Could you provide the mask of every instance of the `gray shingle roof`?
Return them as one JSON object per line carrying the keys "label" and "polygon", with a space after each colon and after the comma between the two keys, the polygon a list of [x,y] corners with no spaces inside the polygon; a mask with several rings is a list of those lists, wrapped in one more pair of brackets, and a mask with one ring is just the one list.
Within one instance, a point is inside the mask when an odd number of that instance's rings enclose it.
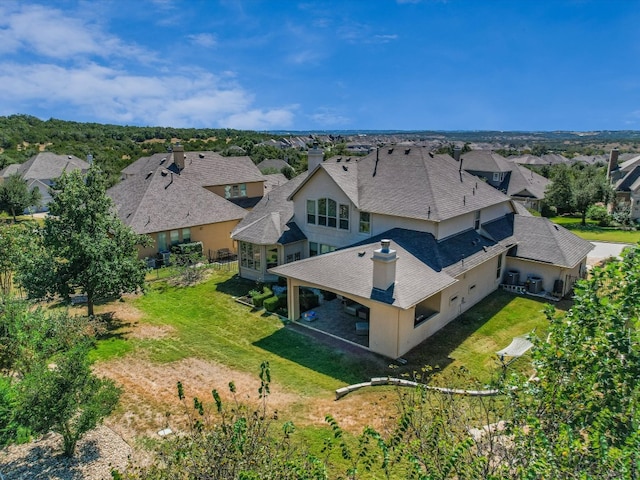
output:
{"label": "gray shingle roof", "polygon": [[185,152],[185,167],[181,175],[202,186],[226,185],[264,181],[264,177],[260,171],[248,156],[244,156],[224,157],[214,152]]}
{"label": "gray shingle roof", "polygon": [[511,162],[508,162],[503,156],[488,150],[472,150],[461,155],[463,162],[463,169],[468,170],[486,172],[506,172],[512,170]]}
{"label": "gray shingle roof", "polygon": [[281,159],[266,159],[261,162],[257,164],[257,168],[261,171],[267,169],[276,169],[279,173],[284,168],[290,166],[287,162]]}
{"label": "gray shingle roof", "polygon": [[79,158],[72,155],[60,155],[50,152],[41,152],[36,155],[17,167],[11,165],[4,170],[2,174],[3,178],[13,173],[19,173],[25,180],[36,179],[44,180],[57,178],[65,171],[80,170],[84,172],[90,168],[90,164]]}
{"label": "gray shingle roof", "polygon": [[[396,228],[349,247],[327,254],[284,265],[271,269],[272,273],[283,275],[338,291],[391,304],[404,309],[409,308],[457,281],[455,277],[494,257],[505,250],[505,246],[480,235],[471,229],[439,242],[429,233]],[[399,259],[396,265],[396,282],[393,288],[384,293],[373,290],[373,263],[371,259],[374,250],[380,248],[380,241],[385,238],[392,240],[391,248],[396,249]]]}
{"label": "gray shingle roof", "polygon": [[[222,185],[226,185],[264,181],[264,176],[249,157],[245,156],[224,157],[214,152],[185,152],[185,168],[180,174],[184,177],[199,185],[204,187]],[[155,154],[149,157],[142,157],[131,164],[122,171],[125,175],[146,174],[159,168],[166,168],[175,169],[172,152]]]}
{"label": "gray shingle roof", "polygon": [[517,243],[515,250],[509,253],[510,256],[545,263],[556,265],[567,268],[572,268],[582,261],[593,248],[591,243],[578,237],[566,229],[553,223],[546,218],[540,217],[515,215],[511,214],[501,219],[483,224],[483,229],[495,239],[505,245]]}
{"label": "gray shingle roof", "polygon": [[616,191],[627,192],[631,191],[634,184],[639,177],[640,179],[640,165],[634,167],[625,174],[625,176],[616,182],[615,189]]}
{"label": "gray shingle roof", "polygon": [[[381,214],[425,220],[440,221],[467,213],[471,211],[502,203],[510,199],[468,172],[459,171],[459,164],[447,155],[431,155],[426,148],[407,146],[384,147],[360,159],[353,159],[347,164],[344,158],[340,163],[335,157],[324,162],[320,165],[342,189],[360,210]],[[301,187],[297,187],[291,195],[292,199]]]}
{"label": "gray shingle roof", "polygon": [[306,238],[295,223],[291,222],[294,212],[293,202],[287,199],[293,191],[307,178],[307,172],[303,173],[267,193],[255,207],[245,217],[232,232],[232,239],[242,241],[264,245],[280,243],[284,244],[302,240]]}
{"label": "gray shingle roof", "polygon": [[181,176],[165,169],[158,168],[152,173],[145,175],[136,175],[122,181],[106,192],[112,198],[122,221],[138,233],[143,234],[242,219],[248,213],[243,209]]}
{"label": "gray shingle roof", "polygon": [[543,199],[547,187],[551,182],[546,178],[521,165],[513,164],[509,179],[507,193],[510,196],[521,196],[532,197],[536,199]]}
{"label": "gray shingle roof", "polygon": [[264,175],[265,182],[264,186],[265,194],[282,185],[289,180],[281,173],[275,174],[268,174]]}

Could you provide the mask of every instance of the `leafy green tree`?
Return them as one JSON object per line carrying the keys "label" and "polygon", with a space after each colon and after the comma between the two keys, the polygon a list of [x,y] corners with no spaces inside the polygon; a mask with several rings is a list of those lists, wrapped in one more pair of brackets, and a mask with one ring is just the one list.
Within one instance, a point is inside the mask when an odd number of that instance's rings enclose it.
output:
{"label": "leafy green tree", "polygon": [[603,268],[595,268],[588,280],[578,282],[575,288],[574,306],[564,315],[558,315],[551,306],[545,310],[550,323],[547,338],[536,340],[532,355],[536,376],[520,384],[518,389],[511,390],[515,407],[513,436],[518,453],[517,472],[530,478],[636,478],[640,460],[640,413],[637,408],[640,397],[640,339],[638,332],[640,308],[640,248],[636,247],[620,261],[611,262]]}
{"label": "leafy green tree", "polygon": [[29,238],[29,229],[38,228],[34,225],[30,225],[26,223],[18,224],[15,223],[11,225],[5,224],[0,224],[0,294],[5,296],[10,294],[13,286],[13,281],[14,275],[20,264],[28,248]]}
{"label": "leafy green tree", "polygon": [[62,352],[52,358],[53,364],[41,362],[17,385],[17,407],[16,418],[34,432],[43,434],[52,431],[62,435],[64,454],[69,457],[73,456],[78,441],[84,434],[97,426],[103,418],[111,413],[117,404],[121,392],[111,380],[101,379],[95,376],[91,371],[88,359],[89,342],[85,341],[76,344],[68,350]]}
{"label": "leafy green tree", "polygon": [[573,195],[572,191],[573,185],[573,177],[570,169],[567,165],[561,164],[555,168],[551,178],[552,182],[547,187],[545,194],[545,202],[549,205],[555,206],[559,213],[567,213],[572,211],[573,205]]}
{"label": "leafy green tree", "polygon": [[110,199],[105,193],[106,187],[105,178],[95,165],[84,177],[78,170],[63,174],[57,181],[53,189],[53,201],[49,204],[50,214],[46,219],[40,238],[34,238],[35,247],[21,267],[18,281],[27,291],[30,297],[40,299],[59,295],[66,298],[77,291],[87,296],[88,314],[93,315],[95,301],[102,298],[116,297],[124,293],[137,291],[144,288],[145,263],[137,258],[136,245],[146,243],[146,237],[137,235],[120,221]]}
{"label": "leafy green tree", "polygon": [[14,223],[16,222],[16,217],[29,207],[41,205],[42,196],[38,188],[34,188],[29,192],[27,181],[21,177],[21,175],[16,173],[9,176],[4,182],[0,184],[0,209],[12,215]]}
{"label": "leafy green tree", "polygon": [[598,169],[594,166],[588,166],[575,172],[575,177],[572,183],[572,208],[581,215],[581,224],[586,226],[586,220],[587,212],[591,206],[598,202],[609,203],[613,195],[613,190],[602,169]]}

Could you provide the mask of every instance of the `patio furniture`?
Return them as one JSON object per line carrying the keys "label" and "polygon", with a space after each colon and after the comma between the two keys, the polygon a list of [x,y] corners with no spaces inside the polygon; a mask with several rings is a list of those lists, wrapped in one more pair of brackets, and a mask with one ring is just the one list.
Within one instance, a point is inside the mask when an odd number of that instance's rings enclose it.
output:
{"label": "patio furniture", "polygon": [[355,327],[357,336],[358,335],[368,335],[369,331],[369,322],[356,322]]}
{"label": "patio furniture", "polygon": [[308,322],[311,322],[317,320],[318,316],[316,312],[314,311],[310,311],[303,313],[302,318],[302,319]]}

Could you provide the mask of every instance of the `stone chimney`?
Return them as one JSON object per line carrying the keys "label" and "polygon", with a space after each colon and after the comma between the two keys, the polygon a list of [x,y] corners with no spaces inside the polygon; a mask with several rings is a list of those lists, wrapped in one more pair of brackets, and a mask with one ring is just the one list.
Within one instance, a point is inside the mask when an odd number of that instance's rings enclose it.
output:
{"label": "stone chimney", "polygon": [[387,239],[383,239],[381,242],[381,248],[374,251],[373,255],[371,258],[374,263],[373,270],[373,286],[375,289],[386,290],[394,284],[396,275],[396,263],[398,259],[396,251],[390,248],[391,241]]}
{"label": "stone chimney", "polygon": [[312,148],[308,152],[308,171],[310,172],[323,162],[323,158],[324,152],[319,146],[317,141],[314,141]]}
{"label": "stone chimney", "polygon": [[618,160],[619,152],[618,148],[611,149],[610,156],[607,171],[607,178],[611,180],[613,172],[617,170],[618,168]]}
{"label": "stone chimney", "polygon": [[183,170],[185,166],[185,158],[184,147],[178,144],[173,147],[173,156],[174,162],[179,172]]}

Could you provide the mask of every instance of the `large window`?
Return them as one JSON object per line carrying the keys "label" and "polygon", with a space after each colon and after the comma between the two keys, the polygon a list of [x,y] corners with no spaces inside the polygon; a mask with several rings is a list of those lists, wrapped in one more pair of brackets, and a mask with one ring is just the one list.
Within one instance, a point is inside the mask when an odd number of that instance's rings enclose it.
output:
{"label": "large window", "polygon": [[240,258],[241,266],[256,270],[260,270],[261,266],[260,247],[252,244],[244,242],[240,242]]}
{"label": "large window", "polygon": [[174,246],[180,243],[179,232],[178,230],[174,230],[170,231],[170,237],[171,245]]}
{"label": "large window", "polygon": [[334,200],[330,198],[323,198],[316,200],[307,200],[307,223],[347,230],[349,229],[349,205],[343,204],[339,204]]}
{"label": "large window", "polygon": [[314,242],[309,242],[309,256],[311,257],[335,251],[337,247],[333,246]]}
{"label": "large window", "polygon": [[159,232],[157,236],[157,241],[158,251],[160,252],[167,251],[167,239],[166,232]]}
{"label": "large window", "polygon": [[371,229],[370,220],[370,213],[368,212],[360,212],[359,219],[359,232],[362,233],[370,233]]}

